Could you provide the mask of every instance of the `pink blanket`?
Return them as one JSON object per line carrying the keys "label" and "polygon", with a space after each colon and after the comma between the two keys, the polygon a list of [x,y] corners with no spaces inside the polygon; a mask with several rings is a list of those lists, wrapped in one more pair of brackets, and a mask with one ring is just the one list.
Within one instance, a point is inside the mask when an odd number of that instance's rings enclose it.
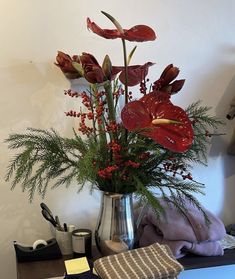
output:
{"label": "pink blanket", "polygon": [[189,202],[186,203],[187,211],[186,216],[182,215],[172,204],[161,201],[161,203],[165,209],[165,216],[158,217],[150,208],[141,221],[138,231],[139,245],[142,247],[150,245],[156,242],[162,244],[166,244],[171,248],[172,252],[176,258],[183,257],[187,252],[205,256],[214,256],[223,255],[223,250],[218,241],[222,239],[226,234],[224,226],[220,219],[215,216],[210,212],[208,210],[204,209],[211,223],[210,225],[206,225],[202,212]]}

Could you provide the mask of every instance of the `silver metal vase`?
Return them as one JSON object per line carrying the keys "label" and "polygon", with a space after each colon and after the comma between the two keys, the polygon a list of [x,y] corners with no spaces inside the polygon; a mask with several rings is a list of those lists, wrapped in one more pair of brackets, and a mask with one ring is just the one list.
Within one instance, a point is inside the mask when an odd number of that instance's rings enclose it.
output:
{"label": "silver metal vase", "polygon": [[135,236],[136,228],[134,220],[133,205],[132,194],[119,194],[106,192],[102,192],[102,196],[100,210],[96,228],[95,235],[96,245],[98,249],[103,256],[110,255],[126,251],[133,248],[135,243]]}

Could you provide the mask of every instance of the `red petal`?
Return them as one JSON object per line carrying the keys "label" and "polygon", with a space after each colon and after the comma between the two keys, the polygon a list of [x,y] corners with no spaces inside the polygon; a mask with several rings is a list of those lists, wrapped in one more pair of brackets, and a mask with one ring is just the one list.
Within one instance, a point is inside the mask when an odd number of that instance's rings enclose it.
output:
{"label": "red petal", "polygon": [[98,66],[99,64],[95,57],[91,54],[83,52],[81,56],[80,54],[80,60],[83,65],[88,64],[96,65]]}
{"label": "red petal", "polygon": [[80,78],[81,76],[73,66],[72,64],[73,62],[77,62],[80,63],[79,58],[78,60],[77,56],[73,56],[73,58],[72,58],[67,54],[60,51],[59,50],[56,59],[57,63],[54,64],[59,67],[64,74],[68,79],[73,79]]}
{"label": "red petal", "polygon": [[177,77],[179,73],[179,69],[176,67],[171,67],[165,74],[163,77],[163,81],[164,79],[162,86],[166,86],[167,85]]}
{"label": "red petal", "polygon": [[191,123],[187,115],[183,109],[170,103],[166,104],[162,103],[157,106],[155,111],[153,112],[154,118],[162,118],[174,120],[181,122],[181,124],[170,124],[154,125],[151,131],[144,132],[146,136],[147,135],[161,145],[170,150],[174,152],[184,152],[188,150],[191,145],[193,141],[194,135]]}
{"label": "red petal", "polygon": [[177,80],[170,84],[171,86],[171,94],[174,94],[180,91],[182,88],[185,82],[185,79],[180,79],[182,80]]}
{"label": "red petal", "polygon": [[87,25],[88,29],[89,29],[94,33],[98,35],[107,39],[115,39],[120,37],[120,32],[118,30],[114,30],[104,29],[100,28],[96,23],[92,22],[91,21],[88,17],[87,19]]}
{"label": "red petal", "polygon": [[115,76],[120,72],[124,70],[124,66],[112,66],[112,75]]}
{"label": "red petal", "polygon": [[102,83],[104,80],[104,75],[102,70],[101,67],[97,66],[93,65],[95,66],[85,66],[84,69],[84,76],[87,81],[94,84],[95,83]]}
{"label": "red petal", "polygon": [[[148,72],[148,68],[153,65],[155,64],[151,62],[148,62],[143,65],[138,65],[128,66],[128,74],[127,72],[128,77],[128,81],[127,85],[130,86],[134,86],[138,84],[147,76]],[[120,81],[124,84],[125,84],[125,74],[124,70],[123,70],[120,75],[119,78]]]}
{"label": "red petal", "polygon": [[162,73],[160,77],[160,79],[164,78],[169,69],[171,69],[173,66],[173,64],[168,64],[170,65],[166,66]]}
{"label": "red petal", "polygon": [[139,42],[155,40],[156,39],[156,35],[153,29],[145,25],[139,25],[135,26],[128,30],[124,28],[124,33],[120,33],[117,29],[103,29],[96,24],[95,22],[91,22],[91,21],[88,17],[87,20],[87,26],[90,30],[98,35],[107,39],[113,39],[120,38],[125,39],[131,41],[135,41]]}
{"label": "red petal", "polygon": [[[163,71],[159,79],[154,82],[154,86],[153,86],[155,90],[162,90],[169,91],[169,89],[168,85],[170,85],[170,82],[174,80],[178,75],[179,74],[179,70],[178,68],[173,66],[173,64],[169,64]],[[175,90],[174,92],[176,92]],[[165,87],[167,88],[164,88]]]}
{"label": "red petal", "polygon": [[148,26],[144,25],[137,25],[131,28],[132,29],[126,30],[124,32],[124,36],[123,38],[130,41],[142,42],[145,41],[152,41],[156,39],[156,35],[153,29]]}
{"label": "red petal", "polygon": [[167,92],[159,91],[155,92],[155,91],[146,95],[139,100],[145,104],[145,106],[151,115],[154,117],[156,117],[151,114],[156,110],[156,106],[162,103],[168,104],[166,103],[171,103],[170,101],[170,97],[171,95]]}
{"label": "red petal", "polygon": [[149,122],[150,124],[152,120],[150,116],[143,103],[139,101],[134,101],[129,103],[123,108],[123,109],[121,113],[121,117],[123,124],[125,128],[131,131],[144,128],[147,126],[149,126]]}

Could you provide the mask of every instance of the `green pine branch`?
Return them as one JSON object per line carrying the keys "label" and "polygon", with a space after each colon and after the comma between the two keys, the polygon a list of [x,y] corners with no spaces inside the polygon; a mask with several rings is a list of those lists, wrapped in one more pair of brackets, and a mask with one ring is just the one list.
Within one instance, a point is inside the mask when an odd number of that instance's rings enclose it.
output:
{"label": "green pine branch", "polygon": [[[20,151],[12,159],[9,163],[6,174],[6,180],[11,182],[13,190],[17,184],[21,184],[23,191],[27,191],[29,195],[29,200],[32,201],[36,192],[43,197],[45,196],[49,185],[53,188],[61,186],[68,187],[75,180],[78,184],[78,191],[81,191],[89,181],[90,190],[97,188],[103,191],[113,191],[117,190],[123,193],[127,193],[134,192],[142,201],[147,202],[161,215],[162,209],[157,198],[160,196],[167,200],[170,193],[173,200],[177,205],[178,209],[184,211],[184,200],[188,199],[197,207],[203,211],[203,210],[194,195],[198,193],[203,194],[204,185],[192,179],[188,179],[186,174],[193,169],[193,165],[197,163],[206,165],[207,155],[207,148],[210,141],[210,137],[208,137],[208,129],[216,129],[222,122],[209,114],[210,107],[201,106],[201,102],[196,102],[189,106],[186,110],[189,117],[193,122],[193,126],[195,135],[193,143],[191,147],[187,152],[181,153],[175,153],[164,148],[160,145],[148,138],[141,135],[137,132],[128,132],[127,143],[124,135],[125,129],[121,126],[117,132],[116,136],[119,143],[122,147],[120,156],[124,162],[130,160],[141,165],[137,168],[125,167],[114,172],[112,179],[104,179],[98,175],[99,170],[105,169],[107,165],[114,164],[112,151],[103,143],[99,144],[97,136],[90,136],[85,140],[78,135],[74,130],[74,138],[63,138],[54,130],[43,130],[30,128],[25,134],[12,134],[6,141],[10,149]],[[172,164],[178,168],[175,171],[164,167]],[[146,153],[150,154],[143,161],[138,155]],[[128,177],[126,181],[122,179],[122,175],[128,170]]]}

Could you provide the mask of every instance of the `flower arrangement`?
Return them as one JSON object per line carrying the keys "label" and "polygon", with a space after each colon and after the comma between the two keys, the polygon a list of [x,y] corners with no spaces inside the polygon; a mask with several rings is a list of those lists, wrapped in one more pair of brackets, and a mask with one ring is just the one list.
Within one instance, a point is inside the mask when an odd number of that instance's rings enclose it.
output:
{"label": "flower arrangement", "polygon": [[[192,194],[203,191],[203,184],[194,180],[191,173],[192,165],[196,163],[206,164],[207,146],[211,135],[209,128],[215,129],[222,122],[218,119],[209,115],[209,108],[196,101],[184,110],[171,102],[171,96],[179,92],[183,87],[185,80],[175,80],[179,74],[179,69],[171,64],[167,66],[157,80],[148,86],[149,81],[147,77],[148,70],[154,63],[148,62],[143,65],[130,65],[136,47],[127,55],[126,41],[142,42],[156,40],[156,34],[151,28],[145,25],[138,25],[128,29],[123,29],[117,20],[105,12],[101,12],[114,23],[115,29],[103,29],[87,18],[87,27],[94,33],[106,39],[118,39],[122,40],[124,61],[123,66],[113,66],[110,57],[106,55],[101,66],[92,54],[84,53],[72,56],[59,51],[56,60],[56,64],[68,79],[85,78],[89,85],[86,91],[78,92],[70,89],[65,91],[65,96],[82,99],[83,108],[66,112],[67,117],[77,117],[80,121],[78,131],[74,131],[74,138],[62,138],[54,129],[48,130],[42,130],[31,128],[24,134],[12,134],[6,141],[11,149],[21,149],[9,164],[6,180],[10,180],[13,175],[12,188],[21,183],[24,191],[28,191],[31,202],[36,191],[44,197],[50,181],[54,181],[54,188],[62,185],[69,186],[73,180],[77,181],[81,191],[88,181],[93,189],[117,193],[134,193],[139,197],[147,201],[155,208],[160,210],[161,206],[156,197],[160,195],[165,198],[170,195],[179,208],[183,209],[183,199],[187,198],[200,208],[200,204]],[[135,101],[129,87],[140,86],[140,98]]]}

